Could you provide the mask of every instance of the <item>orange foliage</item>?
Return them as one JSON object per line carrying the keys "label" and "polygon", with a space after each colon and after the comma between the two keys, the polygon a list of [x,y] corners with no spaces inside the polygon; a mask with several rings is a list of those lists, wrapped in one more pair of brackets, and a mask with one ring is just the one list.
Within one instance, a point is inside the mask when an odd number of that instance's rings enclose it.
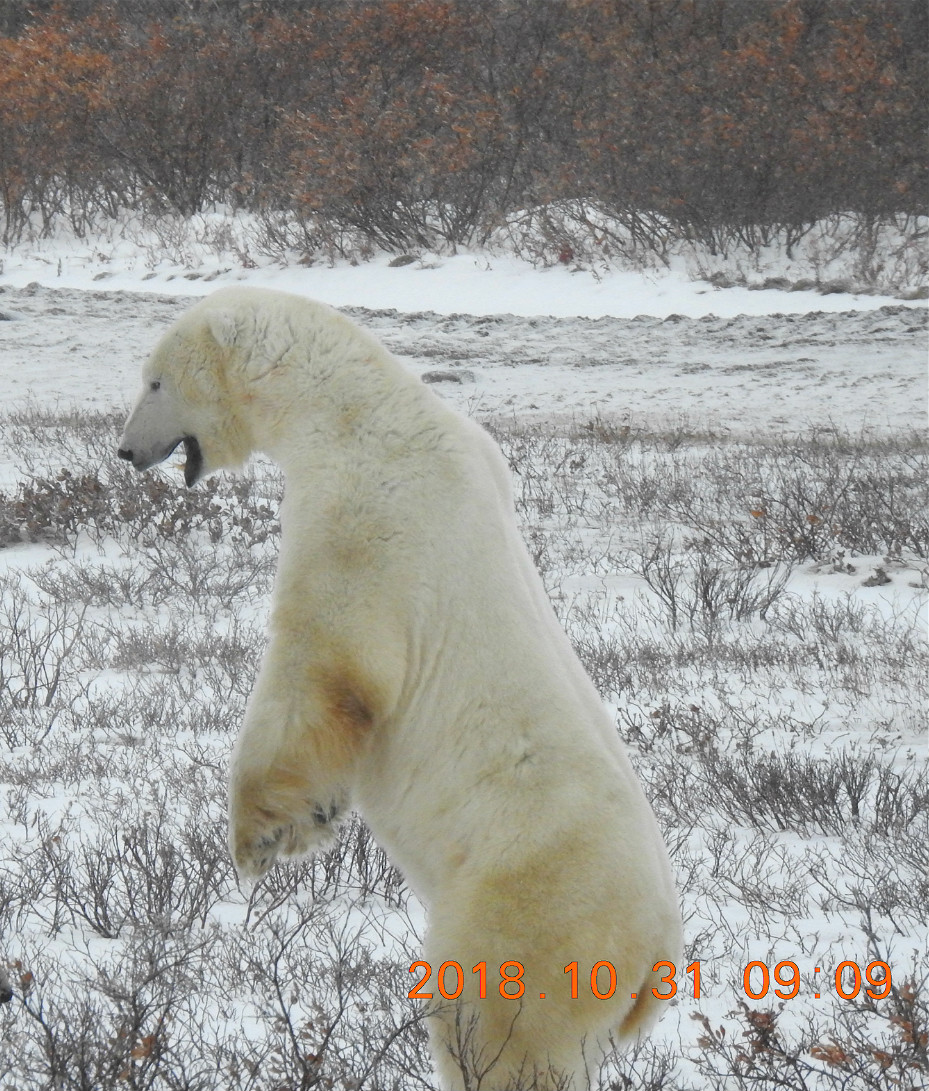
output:
{"label": "orange foliage", "polygon": [[0,42],[0,197],[9,238],[37,211],[45,227],[64,213],[76,224],[124,204],[192,213],[214,200],[255,208],[285,209],[355,227],[376,243],[392,246],[478,240],[512,211],[578,197],[616,214],[630,210],[660,217],[695,235],[747,231],[760,224],[797,226],[833,212],[854,211],[873,217],[924,211],[926,169],[923,142],[929,96],[921,0],[831,0],[827,6],[796,0],[765,4],[726,0],[642,4],[634,0],[358,0],[202,6],[201,12],[163,0],[141,7],[124,0],[98,5],[69,0]]}

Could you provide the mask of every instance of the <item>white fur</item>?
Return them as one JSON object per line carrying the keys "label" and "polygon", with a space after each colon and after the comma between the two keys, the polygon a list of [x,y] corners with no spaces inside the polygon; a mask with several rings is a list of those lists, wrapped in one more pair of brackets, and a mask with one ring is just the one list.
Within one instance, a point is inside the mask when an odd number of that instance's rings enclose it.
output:
{"label": "white fur", "polygon": [[[334,814],[356,807],[429,910],[424,958],[432,963],[431,993],[439,964],[454,960],[464,969],[465,990],[459,1002],[438,1007],[431,1022],[434,1058],[445,1087],[484,1087],[581,1088],[596,1070],[600,1046],[609,1032],[633,1034],[661,1008],[650,996],[657,961],[680,962],[680,918],[668,859],[657,825],[611,721],[552,610],[516,526],[507,465],[483,429],[444,405],[370,336],[330,309],[297,297],[251,289],[226,289],[194,306],[163,339],[144,369],[146,387],[120,445],[142,469],[178,437],[195,436],[203,451],[205,472],[242,462],[256,448],[278,460],[286,475],[282,544],[266,652],[235,751],[230,780],[230,845],[241,874],[260,875],[283,853],[314,851],[329,841]],[[603,959],[616,967],[617,989],[609,1001],[592,997],[590,967]],[[521,1003],[499,996],[501,962],[521,961],[525,991]],[[570,999],[566,964],[579,962],[579,999]],[[479,962],[487,962],[487,999],[476,998]]]}

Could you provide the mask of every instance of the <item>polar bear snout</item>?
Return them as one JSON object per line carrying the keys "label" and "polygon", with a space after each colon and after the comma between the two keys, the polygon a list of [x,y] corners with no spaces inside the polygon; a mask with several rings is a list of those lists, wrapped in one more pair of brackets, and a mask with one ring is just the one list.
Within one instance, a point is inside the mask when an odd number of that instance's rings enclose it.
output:
{"label": "polar bear snout", "polygon": [[131,462],[134,468],[140,472],[146,470],[168,458],[184,440],[181,436],[154,446],[132,441],[128,437],[128,429],[117,451],[118,457]]}
{"label": "polar bear snout", "polygon": [[[118,457],[131,463],[136,470],[143,471],[165,460],[182,444],[185,454],[184,475],[186,484],[190,487],[206,473],[206,461],[198,436],[202,424],[194,406],[180,396],[171,381],[152,378],[147,385],[127,419],[117,450]],[[216,447],[211,441],[210,448]]]}
{"label": "polar bear snout", "polygon": [[130,462],[136,470],[141,471],[146,470],[168,458],[182,441],[179,437],[170,443],[164,445],[153,451],[148,451],[138,445],[126,446],[121,445],[117,451],[118,457]]}
{"label": "polar bear snout", "polygon": [[133,446],[119,446],[117,452],[118,458],[131,462],[135,469],[141,472],[164,461],[182,444],[185,452],[184,475],[185,483],[189,488],[202,476],[204,468],[204,459],[201,445],[195,436],[189,435],[172,441],[153,453],[140,450]]}

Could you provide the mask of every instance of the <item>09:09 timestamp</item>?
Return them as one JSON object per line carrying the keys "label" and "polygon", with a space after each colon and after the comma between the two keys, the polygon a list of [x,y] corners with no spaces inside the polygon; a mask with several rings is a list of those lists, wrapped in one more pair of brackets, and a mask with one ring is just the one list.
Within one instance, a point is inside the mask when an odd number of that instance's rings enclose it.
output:
{"label": "09:09 timestamp", "polygon": [[[801,972],[796,962],[789,960],[778,962],[771,970],[765,962],[754,960],[745,965],[742,975],[743,992],[752,1000],[762,1000],[771,991],[782,1000],[792,999],[799,995],[801,984]],[[871,999],[885,999],[892,990],[892,976],[890,966],[884,961],[876,960],[868,963],[863,972],[856,962],[844,959],[836,968],[833,977],[834,993],[843,1000],[852,1000],[858,996],[866,980],[865,991]],[[670,999],[677,994],[676,967],[671,962],[658,962],[652,969],[657,973],[666,968],[669,972],[659,980],[669,988],[663,990],[655,988],[651,990],[655,997],[662,1000]],[[693,977],[693,997],[698,1000],[701,995],[700,962],[696,961],[685,968],[685,974]],[[822,972],[818,965],[813,971],[816,976]],[[815,991],[814,998],[819,999],[822,993]]]}

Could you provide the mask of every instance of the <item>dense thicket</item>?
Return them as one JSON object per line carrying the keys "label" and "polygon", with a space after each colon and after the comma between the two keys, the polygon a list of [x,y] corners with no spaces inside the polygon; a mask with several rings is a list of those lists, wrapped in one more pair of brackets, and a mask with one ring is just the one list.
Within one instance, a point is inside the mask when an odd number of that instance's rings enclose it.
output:
{"label": "dense thicket", "polygon": [[513,215],[565,208],[608,246],[607,223],[652,245],[666,232],[721,244],[735,237],[754,243],[773,227],[796,233],[831,212],[854,212],[870,221],[925,212],[929,21],[924,0],[388,0],[220,2],[216,0],[18,3],[0,3],[0,194],[5,239],[17,239],[28,222],[47,228],[66,215],[78,231],[125,206],[190,215],[216,202],[269,215],[282,213],[304,226],[307,248],[343,232],[389,248],[483,241]]}

